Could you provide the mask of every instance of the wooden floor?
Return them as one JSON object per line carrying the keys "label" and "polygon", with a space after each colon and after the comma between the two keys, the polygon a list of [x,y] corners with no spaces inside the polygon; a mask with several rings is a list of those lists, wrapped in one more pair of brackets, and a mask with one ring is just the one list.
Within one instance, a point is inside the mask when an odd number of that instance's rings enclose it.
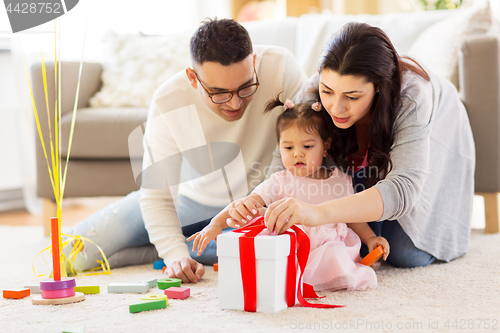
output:
{"label": "wooden floor", "polygon": [[[100,209],[113,202],[117,201],[121,197],[102,197],[98,198],[77,198],[75,199],[71,198],[63,200],[62,219],[62,226],[72,226],[85,219]],[[25,210],[16,210],[12,211],[0,212],[0,225],[21,226],[39,226],[43,225],[42,214],[34,215]]]}

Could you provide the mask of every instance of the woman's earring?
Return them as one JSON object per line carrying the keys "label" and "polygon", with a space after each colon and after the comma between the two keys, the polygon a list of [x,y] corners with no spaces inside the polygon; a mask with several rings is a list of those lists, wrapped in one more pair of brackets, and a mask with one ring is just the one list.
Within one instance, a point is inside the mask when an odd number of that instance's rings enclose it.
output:
{"label": "woman's earring", "polygon": [[324,154],[323,156],[326,157],[327,155],[327,149],[326,151],[325,149]]}

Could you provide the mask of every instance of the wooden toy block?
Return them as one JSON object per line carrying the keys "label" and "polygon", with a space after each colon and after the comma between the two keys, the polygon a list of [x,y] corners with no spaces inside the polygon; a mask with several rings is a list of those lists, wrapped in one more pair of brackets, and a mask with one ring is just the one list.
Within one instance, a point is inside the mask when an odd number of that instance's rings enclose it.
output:
{"label": "wooden toy block", "polygon": [[112,283],[107,286],[108,293],[145,293],[149,291],[150,287],[148,283]]}
{"label": "wooden toy block", "polygon": [[100,292],[100,286],[77,286],[74,288],[75,292],[80,292],[86,294],[99,294]]}
{"label": "wooden toy block", "polygon": [[3,296],[4,298],[19,299],[29,296],[30,296],[30,289],[28,288],[18,288],[14,289],[9,289],[3,290]]}
{"label": "wooden toy block", "polygon": [[383,247],[380,245],[373,250],[365,257],[360,262],[361,264],[369,266],[373,265],[376,262],[381,258],[384,253]]}
{"label": "wooden toy block", "polygon": [[135,313],[143,311],[153,310],[166,308],[167,305],[165,300],[158,300],[156,301],[146,301],[130,305],[129,308],[130,313]]}
{"label": "wooden toy block", "polygon": [[41,288],[40,290],[39,285],[26,285],[28,286],[24,286],[24,288],[28,288],[30,289],[30,293],[33,294],[41,294]]}
{"label": "wooden toy block", "polygon": [[218,271],[218,263],[215,263],[213,266],[213,270],[216,271]]}
{"label": "wooden toy block", "polygon": [[37,305],[54,305],[72,303],[82,301],[85,299],[85,295],[82,293],[78,292],[73,296],[64,298],[48,299],[44,299],[40,296],[42,295],[37,295],[32,298],[32,304]]}
{"label": "wooden toy block", "polygon": [[173,278],[166,278],[164,279],[159,279],[157,280],[158,286],[158,288],[163,290],[172,287],[180,287],[182,282],[182,280]]}
{"label": "wooden toy block", "polygon": [[145,300],[149,301],[156,300],[165,300],[167,305],[168,305],[168,296],[163,294],[149,294],[151,295],[146,295],[142,297],[141,296],[141,300]]}
{"label": "wooden toy block", "polygon": [[164,291],[165,295],[166,295],[170,298],[175,299],[184,299],[190,296],[190,288],[176,287],[170,287]]}
{"label": "wooden toy block", "polygon": [[64,329],[62,333],[85,333],[85,327],[81,326],[83,327],[81,327],[65,330]]}
{"label": "wooden toy block", "polygon": [[161,269],[166,266],[163,259],[159,259],[161,260],[154,261],[154,266],[153,264],[154,269],[159,269],[157,270]]}
{"label": "wooden toy block", "polygon": [[42,290],[41,295],[42,298],[46,299],[50,299],[63,298],[70,297],[75,295],[75,291],[74,288],[67,288],[69,289],[53,290]]}
{"label": "wooden toy block", "polygon": [[148,280],[142,280],[139,282],[144,283],[148,283],[151,289],[152,288],[157,287],[157,279],[150,279]]}
{"label": "wooden toy block", "polygon": [[64,289],[73,288],[77,285],[74,278],[64,277],[66,278],[61,278],[61,280],[57,280],[51,279],[40,281],[40,289],[43,290],[59,290]]}

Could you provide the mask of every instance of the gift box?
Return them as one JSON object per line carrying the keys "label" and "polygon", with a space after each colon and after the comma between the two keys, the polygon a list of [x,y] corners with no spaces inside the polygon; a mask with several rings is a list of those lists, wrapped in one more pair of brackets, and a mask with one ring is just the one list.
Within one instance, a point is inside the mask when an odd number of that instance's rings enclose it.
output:
{"label": "gift box", "polygon": [[[267,235],[265,231],[261,231],[254,239],[255,249],[256,306],[256,311],[270,313],[281,311],[288,306],[286,297],[288,256],[290,255],[290,235],[286,234],[275,236]],[[219,308],[227,309],[245,310],[242,273],[240,261],[240,237],[244,236],[246,232],[228,232],[218,235],[217,240],[219,296]]]}
{"label": "gift box", "polygon": [[224,309],[233,309],[254,312],[274,313],[294,305],[297,299],[304,307],[329,308],[342,307],[338,305],[308,303],[304,298],[318,298],[312,286],[302,282],[302,274],[305,269],[309,254],[310,244],[308,236],[298,227],[292,225],[291,230],[281,235],[269,236],[264,228],[263,217],[258,217],[248,223],[245,227],[217,236],[217,249],[219,272],[219,308]]}

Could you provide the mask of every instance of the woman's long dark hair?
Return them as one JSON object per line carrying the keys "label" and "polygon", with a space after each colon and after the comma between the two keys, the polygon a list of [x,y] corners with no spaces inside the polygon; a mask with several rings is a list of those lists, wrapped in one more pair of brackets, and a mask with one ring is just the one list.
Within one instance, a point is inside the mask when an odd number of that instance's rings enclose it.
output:
{"label": "woman's long dark hair", "polygon": [[[319,65],[319,71],[325,70],[331,70],[342,76],[349,75],[362,77],[373,84],[376,92],[370,112],[371,118],[367,135],[368,153],[368,159],[370,167],[375,167],[376,172],[367,174],[367,186],[371,187],[379,180],[384,178],[392,168],[392,162],[389,154],[394,140],[394,126],[400,101],[402,74],[403,70],[411,70],[429,81],[429,76],[421,66],[410,58],[400,57],[386,34],[379,28],[362,23],[351,22],[343,26],[328,44]],[[350,164],[347,157],[358,150],[358,145],[355,126],[345,129],[341,129],[330,123],[329,129],[332,140],[330,151],[335,163],[344,170],[349,170]],[[413,63],[402,60],[402,58],[410,59]],[[326,116],[330,117],[323,108],[322,112]]]}

